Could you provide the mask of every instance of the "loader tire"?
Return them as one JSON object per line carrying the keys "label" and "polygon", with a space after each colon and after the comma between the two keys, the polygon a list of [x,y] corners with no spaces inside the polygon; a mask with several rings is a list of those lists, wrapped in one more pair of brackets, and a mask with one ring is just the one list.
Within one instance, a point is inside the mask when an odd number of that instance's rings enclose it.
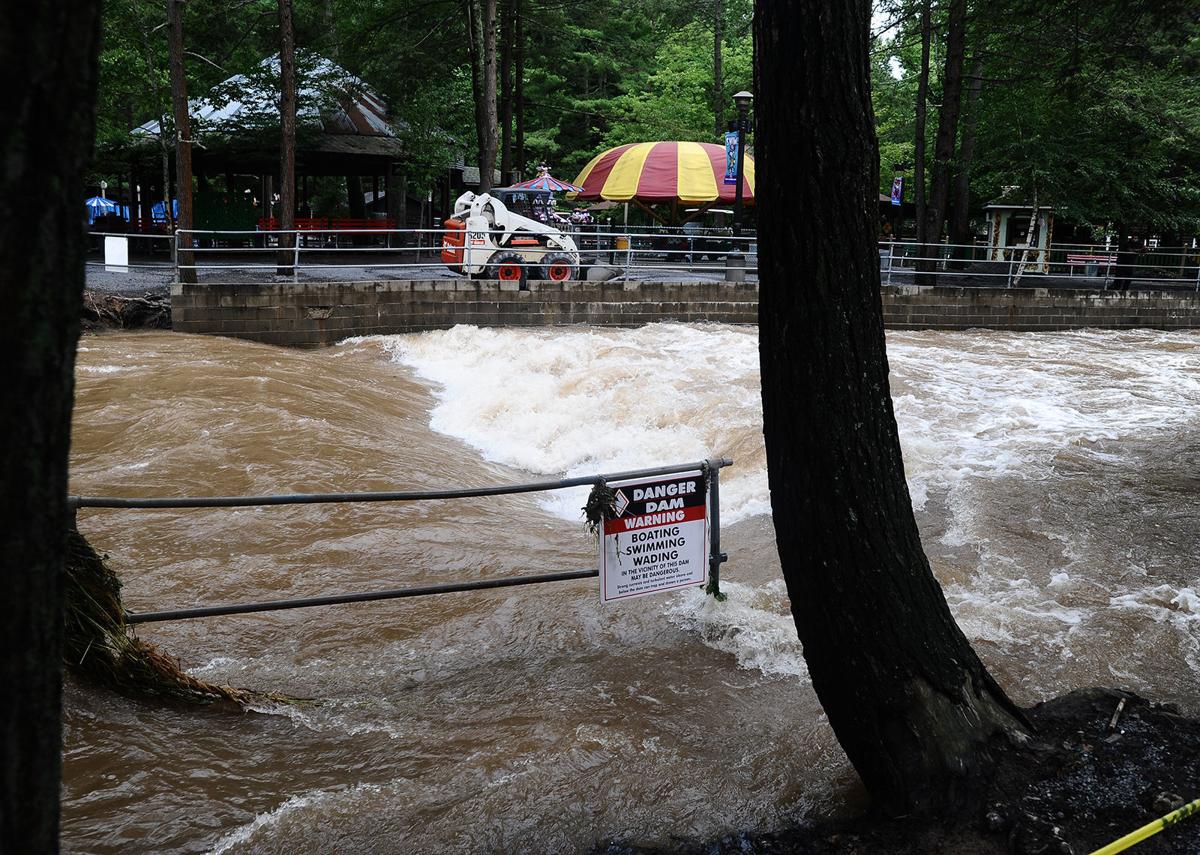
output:
{"label": "loader tire", "polygon": [[528,290],[527,280],[528,276],[526,262],[522,256],[514,252],[501,252],[494,255],[488,267],[488,278],[498,280],[502,282],[518,282],[521,290]]}
{"label": "loader tire", "polygon": [[543,278],[550,281],[559,282],[567,281],[576,278],[578,274],[578,267],[570,256],[562,253],[553,253],[544,257],[541,268]]}

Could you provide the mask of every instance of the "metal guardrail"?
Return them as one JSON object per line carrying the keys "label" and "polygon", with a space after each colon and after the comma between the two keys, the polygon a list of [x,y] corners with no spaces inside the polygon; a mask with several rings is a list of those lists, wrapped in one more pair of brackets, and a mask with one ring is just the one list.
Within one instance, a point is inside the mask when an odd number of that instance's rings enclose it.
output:
{"label": "metal guardrail", "polygon": [[1106,289],[1120,278],[1135,280],[1139,283],[1177,288],[1184,285],[1200,292],[1200,249],[1180,248],[1175,250],[1159,249],[1129,253],[1132,262],[1119,264],[1117,249],[1100,245],[1058,244],[1041,251],[1037,247],[1011,246],[994,250],[983,244],[920,244],[915,242],[883,241],[879,243],[881,281],[885,284],[895,284],[897,277],[903,281],[918,277],[937,282],[971,286],[978,279],[995,286],[1012,287],[1019,282],[1035,285],[1046,277],[1080,279],[1082,287]]}
{"label": "metal guardrail", "polygon": [[[595,486],[614,481],[702,470],[709,480],[709,590],[719,593],[720,564],[727,559],[720,546],[719,471],[733,462],[726,458],[713,458],[704,461],[660,467],[521,484],[431,491],[404,491],[209,497],[166,497],[142,498],[68,496],[68,506],[73,514],[82,509],[142,509],[147,510],[248,507],[327,503],[357,503],[461,499],[548,491],[581,486]],[[295,599],[194,607],[125,614],[126,623],[132,624],[386,600],[595,577],[599,575],[598,568],[525,576],[518,576],[375,591],[346,593]]]}
{"label": "metal guardrail", "polygon": [[[176,233],[176,258],[192,257],[193,262],[176,264],[178,270],[193,270],[198,277],[223,271],[283,272],[297,282],[304,270],[318,275],[321,271],[345,269],[426,272],[434,269],[438,277],[448,270],[439,257],[446,229],[307,229],[239,231],[221,230],[181,230]],[[578,245],[583,266],[603,266],[617,269],[619,277],[630,278],[643,274],[676,272],[722,274],[730,267],[752,274],[756,272],[756,238],[752,233],[735,236],[727,230],[701,229],[605,228],[564,224],[562,231]],[[530,261],[518,265],[532,272],[540,264]]]}
{"label": "metal guardrail", "polygon": [[[406,272],[414,278],[436,278],[451,275],[439,256],[446,229],[304,228],[288,230],[181,230],[172,235],[127,235],[96,232],[95,236],[170,242],[172,262],[143,263],[131,261],[123,266],[194,271],[201,280],[231,273],[288,275],[296,282],[306,273],[318,278],[330,271],[347,271],[350,277],[367,277],[376,272]],[[1106,289],[1120,279],[1136,279],[1140,285],[1200,288],[1200,248],[1152,248],[1134,252],[1130,264],[1118,264],[1116,248],[1101,245],[1056,244],[1045,250],[1017,245],[994,250],[983,244],[918,243],[913,241],[882,241],[878,244],[882,284],[893,284],[917,277],[922,281],[964,286],[1034,284],[1044,277],[1077,279],[1080,286]],[[757,238],[754,233],[732,234],[731,230],[711,228],[583,225],[558,223],[579,248],[583,267],[598,266],[613,269],[617,279],[633,279],[674,274],[740,281],[744,276],[757,274]],[[536,261],[520,262],[530,276],[538,275]]]}

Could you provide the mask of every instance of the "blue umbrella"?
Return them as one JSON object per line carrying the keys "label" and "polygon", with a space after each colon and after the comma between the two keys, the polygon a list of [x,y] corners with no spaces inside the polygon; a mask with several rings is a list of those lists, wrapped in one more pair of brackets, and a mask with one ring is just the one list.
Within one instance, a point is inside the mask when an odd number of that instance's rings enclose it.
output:
{"label": "blue umbrella", "polygon": [[108,199],[101,197],[91,197],[85,200],[85,204],[88,214],[88,224],[93,224],[96,218],[104,215],[118,212],[118,205],[114,202]]}
{"label": "blue umbrella", "polygon": [[[151,207],[151,216],[153,221],[158,222],[166,222],[165,210],[165,206],[162,201],[158,201]],[[172,199],[172,216],[177,219],[178,215],[178,203],[177,199]]]}

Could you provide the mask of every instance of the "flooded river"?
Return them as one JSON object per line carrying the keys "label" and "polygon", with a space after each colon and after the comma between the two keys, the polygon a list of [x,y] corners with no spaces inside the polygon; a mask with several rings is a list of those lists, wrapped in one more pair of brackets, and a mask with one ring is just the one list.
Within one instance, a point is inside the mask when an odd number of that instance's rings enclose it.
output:
{"label": "flooded river", "polygon": [[[600,607],[595,579],[419,599],[146,625],[139,631],[205,679],[316,699],[307,706],[240,715],[135,702],[68,681],[65,695],[64,850],[76,852],[583,852],[606,839],[651,842],[768,828],[838,812],[862,799],[808,681],[774,550],[762,446],[755,328],[661,325],[634,330],[456,330],[350,341],[322,351],[291,351],[224,339],[160,333],[88,337],[80,344],[71,491],[91,495],[199,495],[435,488],[513,482],[728,456],[736,463],[721,474],[726,603],[715,603],[693,590]],[[1013,698],[1026,705],[1079,685],[1120,685],[1200,712],[1200,336],[1157,332],[1026,333],[889,333],[892,386],[910,486],[926,548],[959,623]],[[580,519],[585,490],[448,502],[198,510],[81,512],[80,528],[120,573],[131,611],[323,594],[592,567],[596,550]]]}

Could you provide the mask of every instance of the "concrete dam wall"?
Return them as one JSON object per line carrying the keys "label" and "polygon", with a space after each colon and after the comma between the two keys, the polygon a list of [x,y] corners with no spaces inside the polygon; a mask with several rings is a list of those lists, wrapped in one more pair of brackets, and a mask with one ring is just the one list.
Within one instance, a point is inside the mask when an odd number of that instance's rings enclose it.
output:
{"label": "concrete dam wall", "polygon": [[[448,328],[461,323],[482,326],[546,326],[579,324],[630,327],[662,321],[756,324],[759,284],[715,282],[528,282],[529,290],[520,290],[517,283],[460,279],[412,281],[240,284],[173,284],[171,300],[172,324],[177,331],[228,336],[287,346],[317,347],[358,335],[388,334]],[[1200,329],[1200,293],[1179,291],[1090,291],[1038,288],[972,288],[896,285],[882,287],[885,326],[896,329],[994,329],[1018,331],[1044,331],[1086,328]]]}

